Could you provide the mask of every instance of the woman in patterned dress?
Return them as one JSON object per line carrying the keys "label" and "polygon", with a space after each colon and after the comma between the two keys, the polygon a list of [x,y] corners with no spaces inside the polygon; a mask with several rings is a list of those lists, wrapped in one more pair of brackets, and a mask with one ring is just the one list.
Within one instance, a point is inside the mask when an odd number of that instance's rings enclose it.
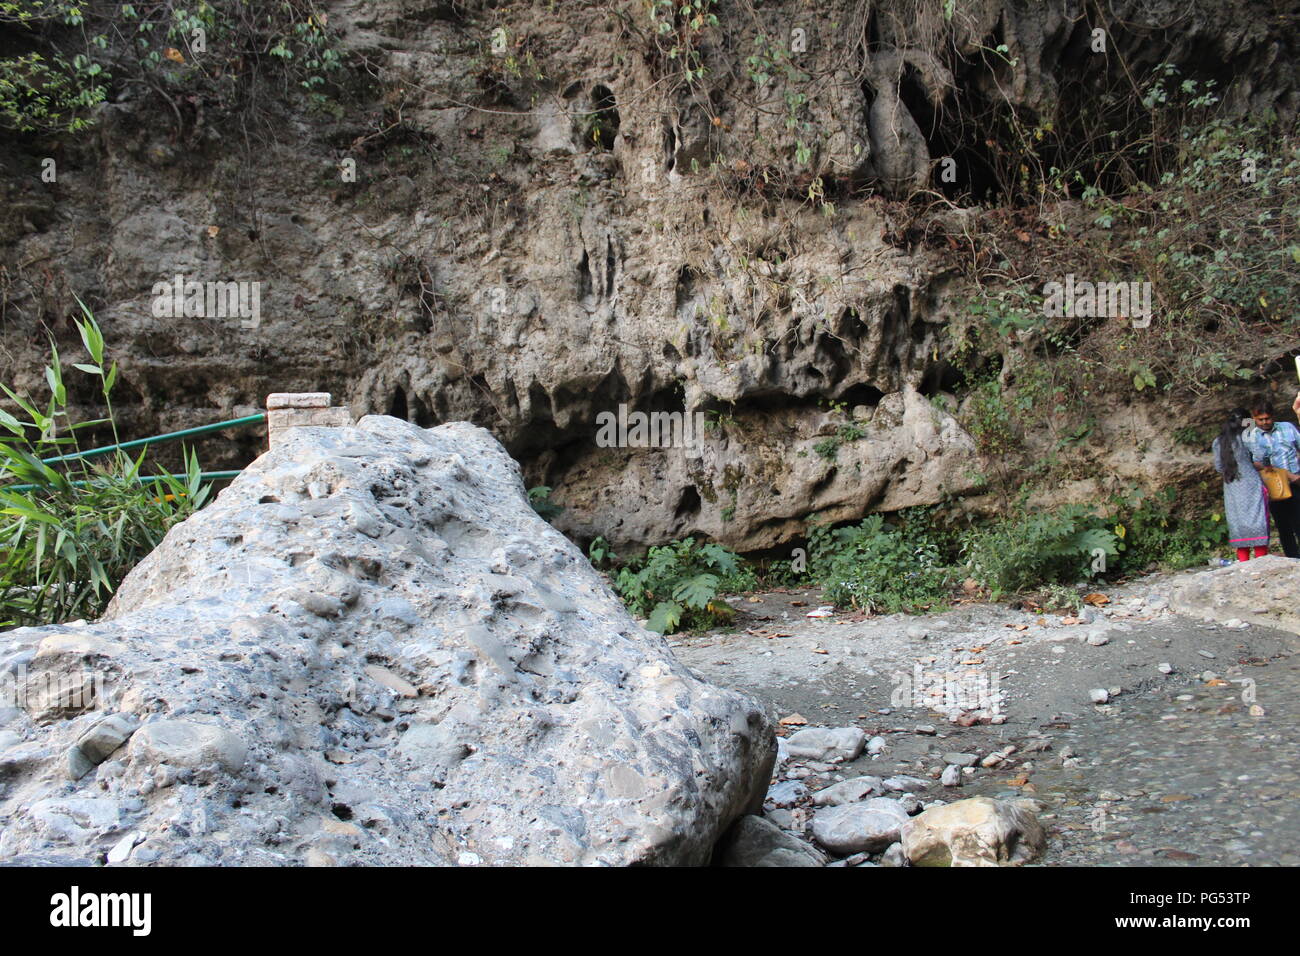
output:
{"label": "woman in patterned dress", "polygon": [[1215,467],[1224,479],[1224,504],[1229,533],[1229,544],[1235,548],[1239,562],[1248,560],[1253,546],[1255,557],[1261,557],[1268,552],[1269,532],[1267,494],[1263,481],[1253,466],[1251,454],[1242,441],[1242,434],[1249,419],[1244,409],[1234,409],[1213,444]]}

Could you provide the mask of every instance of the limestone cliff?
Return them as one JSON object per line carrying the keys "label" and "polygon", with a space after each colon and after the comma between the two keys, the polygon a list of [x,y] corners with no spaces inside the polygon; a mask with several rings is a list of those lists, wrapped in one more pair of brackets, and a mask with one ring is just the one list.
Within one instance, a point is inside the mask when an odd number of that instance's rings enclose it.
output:
{"label": "limestone cliff", "polygon": [[[347,66],[333,110],[308,112],[288,93],[231,109],[217,97],[130,85],[115,90],[92,134],[73,140],[25,136],[0,146],[6,200],[0,214],[1,378],[31,385],[48,327],[71,355],[76,338],[64,320],[80,294],[124,351],[125,429],[135,435],[251,412],[269,391],[330,390],[359,414],[388,413],[423,426],[464,419],[488,427],[523,465],[529,483],[554,486],[564,529],[637,545],[701,531],[743,550],[786,542],[813,511],[841,519],[973,491],[978,479],[970,438],[940,399],[960,381],[944,334],[970,289],[952,257],[916,239],[915,195],[980,197],[1019,161],[999,130],[980,123],[1005,103],[1033,115],[1069,115],[1119,74],[1169,63],[1217,81],[1227,110],[1296,115],[1295,18],[1272,2],[1039,2],[1035,0],[693,4],[700,17],[651,18],[648,3],[572,0],[551,4],[338,0],[325,6]],[[705,412],[714,425],[693,448],[599,448],[595,416],[622,405],[644,412]],[[261,282],[260,321],[154,315],[155,283],[184,279]],[[1131,449],[1150,438],[1153,460],[1190,460],[1144,421],[1162,411],[1141,406],[1097,423],[1098,470],[1149,479],[1154,469]],[[204,445],[207,466],[241,466],[255,455],[255,438]],[[943,207],[945,228],[960,231],[966,210]],[[57,160],[57,182],[39,178],[45,157]],[[954,159],[954,182],[935,176],[944,158]],[[1092,49],[1100,25],[1108,53]]]}

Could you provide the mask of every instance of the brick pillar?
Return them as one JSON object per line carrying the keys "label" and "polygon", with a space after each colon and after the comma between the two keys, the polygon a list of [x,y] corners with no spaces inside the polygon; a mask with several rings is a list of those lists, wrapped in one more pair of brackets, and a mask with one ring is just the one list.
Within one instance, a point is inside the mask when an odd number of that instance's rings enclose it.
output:
{"label": "brick pillar", "polygon": [[268,445],[272,448],[287,429],[300,426],[339,427],[354,424],[349,409],[345,406],[332,406],[330,393],[315,392],[311,393],[271,393],[266,399],[268,434]]}

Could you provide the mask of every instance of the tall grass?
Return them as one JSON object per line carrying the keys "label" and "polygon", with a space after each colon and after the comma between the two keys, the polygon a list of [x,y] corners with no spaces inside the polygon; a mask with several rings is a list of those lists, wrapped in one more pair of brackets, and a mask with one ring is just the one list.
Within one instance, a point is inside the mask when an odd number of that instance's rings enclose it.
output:
{"label": "tall grass", "polygon": [[115,444],[120,442],[111,397],[119,373],[116,361],[106,367],[104,336],[90,311],[82,304],[84,318],[76,323],[91,362],[72,364],[77,371],[97,378],[107,417],[91,421],[73,422],[69,415],[63,364],[53,340],[44,376],[50,392],[42,410],[35,400],[0,383],[0,387],[18,415],[0,408],[0,626],[47,624],[101,615],[124,576],[161,541],[168,529],[201,507],[211,489],[202,483],[195,453],[185,453],[185,478],[177,478],[160,470],[156,481],[145,481],[147,449],[135,458],[121,451],[57,463],[44,460],[83,451],[79,438],[88,428],[109,425]]}

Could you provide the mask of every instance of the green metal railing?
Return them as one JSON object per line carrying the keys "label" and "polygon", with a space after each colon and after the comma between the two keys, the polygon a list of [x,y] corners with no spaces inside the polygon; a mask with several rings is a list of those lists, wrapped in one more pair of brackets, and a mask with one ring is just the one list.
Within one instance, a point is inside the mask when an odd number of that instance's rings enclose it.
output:
{"label": "green metal railing", "polygon": [[[148,447],[154,445],[208,434],[225,429],[251,426],[265,422],[266,413],[257,414],[163,434],[49,458],[42,459],[43,464],[49,465],[85,459],[115,452]],[[234,479],[242,470],[227,471],[201,472],[199,477],[209,481]],[[40,483],[39,484],[1,485],[6,491],[24,492],[43,487]],[[161,481],[168,476],[139,476],[137,480],[145,484]],[[83,486],[92,482],[83,479],[70,482],[72,486]],[[182,473],[175,473],[169,476],[178,479],[186,479],[189,475]]]}
{"label": "green metal railing", "polygon": [[121,450],[135,449],[206,434],[225,429],[263,423],[266,419],[265,412],[253,415],[150,437],[120,443],[70,454],[43,459],[44,465],[88,458]]}

